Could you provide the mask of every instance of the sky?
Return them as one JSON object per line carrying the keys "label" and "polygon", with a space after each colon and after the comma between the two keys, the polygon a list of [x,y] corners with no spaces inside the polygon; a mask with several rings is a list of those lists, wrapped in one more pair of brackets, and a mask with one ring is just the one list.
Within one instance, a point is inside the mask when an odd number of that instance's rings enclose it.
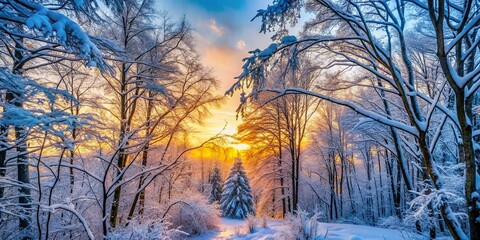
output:
{"label": "sky", "polygon": [[[236,77],[241,73],[242,59],[248,56],[248,51],[258,48],[263,49],[270,44],[270,34],[260,34],[260,20],[251,21],[258,9],[264,8],[273,1],[271,0],[161,0],[157,2],[159,10],[166,10],[173,18],[180,18],[185,15],[195,30],[197,49],[204,64],[208,67],[213,69],[213,73],[220,81],[219,95],[223,95],[228,88],[234,83]],[[206,140],[222,130],[227,123],[224,134],[235,134],[237,126],[241,123],[241,119],[236,120],[236,110],[239,104],[239,92],[232,97],[228,96],[223,106],[218,109],[212,110],[212,117],[205,119],[203,126],[198,128],[196,135],[196,141]]]}

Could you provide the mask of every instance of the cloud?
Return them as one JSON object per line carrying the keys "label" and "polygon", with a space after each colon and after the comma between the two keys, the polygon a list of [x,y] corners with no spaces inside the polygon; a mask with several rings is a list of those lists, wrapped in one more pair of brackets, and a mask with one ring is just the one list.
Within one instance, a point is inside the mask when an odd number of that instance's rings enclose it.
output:
{"label": "cloud", "polygon": [[239,50],[245,50],[246,44],[244,40],[239,40],[236,45]]}
{"label": "cloud", "polygon": [[216,20],[212,19],[210,19],[208,26],[211,31],[218,36],[223,36],[225,32],[225,28],[217,24]]}

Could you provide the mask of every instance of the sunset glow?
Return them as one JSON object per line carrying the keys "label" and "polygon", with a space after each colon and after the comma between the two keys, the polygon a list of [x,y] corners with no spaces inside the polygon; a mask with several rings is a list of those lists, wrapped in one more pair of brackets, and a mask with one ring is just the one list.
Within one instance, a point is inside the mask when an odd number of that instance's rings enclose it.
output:
{"label": "sunset glow", "polygon": [[[194,4],[182,4],[178,2],[191,2],[186,0],[168,0],[164,2],[173,14],[180,16],[184,14],[191,16],[190,20],[195,27],[199,54],[205,65],[212,68],[212,73],[220,80],[220,84],[217,94],[224,95],[226,90],[230,88],[241,71],[243,63],[242,59],[248,56],[248,51],[257,48],[261,48],[269,42],[269,35],[258,34],[259,22],[250,22],[251,18],[249,14],[256,11],[256,9],[270,2],[269,0],[253,1],[250,3],[235,0],[227,2],[212,3],[209,1],[199,0],[192,1]],[[212,115],[204,120],[202,124],[195,127],[196,134],[192,142],[199,143],[219,133],[227,135],[235,135],[237,126],[242,122],[242,118],[238,117],[236,111],[240,102],[240,93],[238,92],[231,96],[225,96],[225,102],[218,108],[214,108],[210,109]],[[230,146],[244,150],[248,147],[238,143],[230,142]]]}
{"label": "sunset glow", "polygon": [[236,149],[240,151],[247,150],[251,147],[247,144],[241,143],[237,143],[239,144],[233,144],[233,147]]}

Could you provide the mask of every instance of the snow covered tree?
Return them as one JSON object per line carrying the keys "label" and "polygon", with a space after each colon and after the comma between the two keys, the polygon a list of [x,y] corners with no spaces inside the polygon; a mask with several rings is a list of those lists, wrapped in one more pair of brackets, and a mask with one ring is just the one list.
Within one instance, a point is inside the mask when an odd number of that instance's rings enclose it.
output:
{"label": "snow covered tree", "polygon": [[225,182],[222,195],[221,202],[222,216],[232,218],[245,219],[249,213],[253,214],[255,213],[253,199],[250,186],[249,181],[247,177],[240,158],[237,158]]}
{"label": "snow covered tree", "polygon": [[[40,160],[30,162],[30,155],[35,152],[29,146],[28,141],[34,138],[34,130],[41,128],[46,129],[45,136],[51,136],[56,123],[62,123],[64,127],[74,120],[63,121],[67,118],[54,104],[58,97],[72,98],[54,88],[49,88],[35,80],[30,78],[33,70],[39,70],[51,64],[69,61],[81,61],[87,66],[105,70],[109,69],[103,59],[100,40],[90,36],[75,20],[99,20],[96,10],[100,2],[94,1],[39,1],[17,0],[15,1],[0,1],[0,34],[1,38],[0,51],[1,84],[0,89],[0,170],[0,177],[12,179],[16,178],[16,184],[2,184],[0,192],[0,199],[4,200],[13,198],[4,198],[4,193],[19,187],[18,204],[6,204],[10,206],[20,207],[19,214],[9,210],[5,211],[10,217],[19,218],[18,228],[25,233],[17,238],[27,239],[32,237],[32,210],[34,205],[29,167],[31,163],[39,165]],[[50,103],[50,113],[39,111],[46,100]],[[116,1],[104,1],[105,5],[115,9],[120,5]],[[18,153],[10,160],[6,151],[14,152]],[[7,163],[15,160],[17,164],[11,168]],[[37,98],[34,102],[31,94],[35,94]],[[38,228],[38,236],[42,234]],[[41,209],[39,204],[36,209]],[[37,210],[37,214],[42,211]]]}
{"label": "snow covered tree", "polygon": [[211,189],[209,199],[209,203],[218,202],[221,200],[222,192],[222,188],[220,172],[219,168],[216,166],[213,171],[213,174],[210,180]]}

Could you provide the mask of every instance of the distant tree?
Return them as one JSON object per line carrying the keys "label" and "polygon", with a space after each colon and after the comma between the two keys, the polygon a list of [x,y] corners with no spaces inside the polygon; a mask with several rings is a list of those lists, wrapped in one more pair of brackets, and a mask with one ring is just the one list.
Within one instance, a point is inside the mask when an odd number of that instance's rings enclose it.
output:
{"label": "distant tree", "polygon": [[221,199],[222,216],[232,218],[245,219],[249,213],[253,214],[255,213],[253,199],[250,186],[249,181],[247,177],[240,158],[237,158],[225,182]]}
{"label": "distant tree", "polygon": [[213,171],[213,174],[210,180],[211,189],[209,198],[209,202],[211,203],[216,202],[220,202],[222,195],[222,184],[220,172],[219,168],[216,166]]}

